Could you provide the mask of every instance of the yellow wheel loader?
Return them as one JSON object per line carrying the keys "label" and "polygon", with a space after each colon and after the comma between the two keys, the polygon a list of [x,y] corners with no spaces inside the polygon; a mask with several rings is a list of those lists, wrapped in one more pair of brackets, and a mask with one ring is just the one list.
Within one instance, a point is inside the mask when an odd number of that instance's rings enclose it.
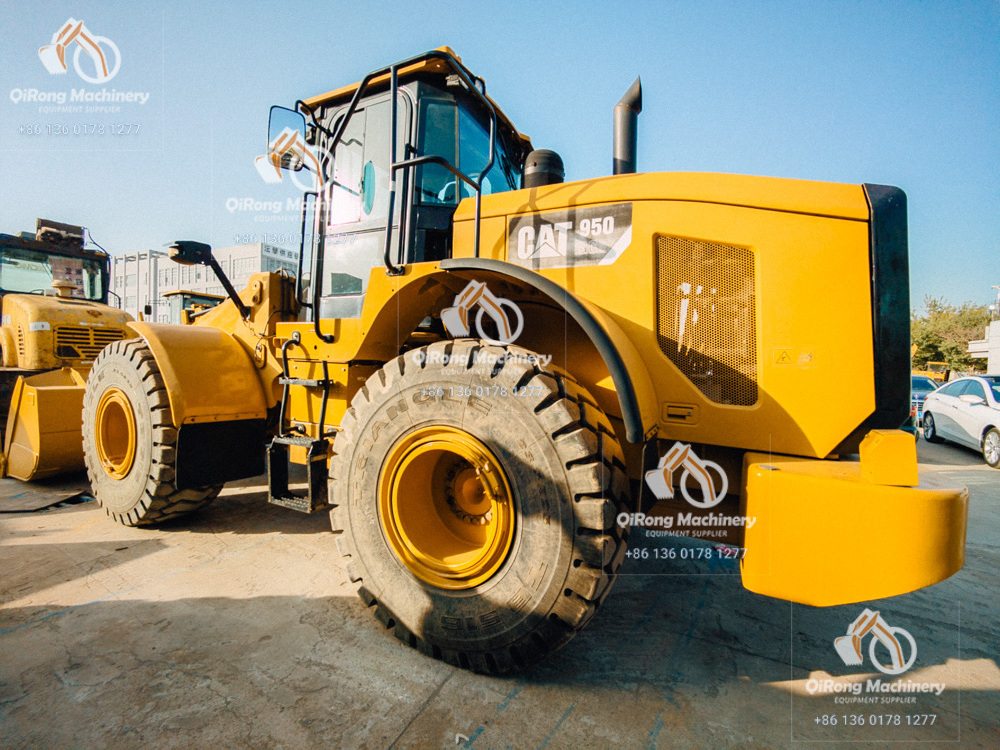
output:
{"label": "yellow wheel loader", "polygon": [[[614,175],[566,183],[559,155],[532,147],[453,52],[442,48],[373,72],[357,84],[271,110],[267,149],[255,164],[267,181],[313,178],[302,205],[303,242],[298,276],[260,274],[236,294],[205,244],[180,240],[171,249],[173,260],[215,267],[230,299],[185,325],[132,323],[139,339],[110,346],[95,361],[84,400],[85,456],[97,499],[122,524],[144,524],[206,502],[224,482],[268,471],[271,503],[305,512],[328,509],[349,577],[383,626],[423,653],[478,672],[501,673],[533,663],[569,641],[590,620],[611,589],[632,535],[639,545],[662,496],[756,520],[740,529],[742,583],[754,592],[817,606],[866,601],[926,587],[955,573],[963,564],[968,491],[918,479],[913,436],[898,430],[909,411],[909,317],[905,194],[897,188],[713,174],[635,173],[636,119],[642,105],[638,80],[615,109]],[[289,489],[289,461],[305,465],[306,490]],[[826,395],[844,393],[833,410]]]}
{"label": "yellow wheel loader", "polygon": [[924,369],[914,369],[911,374],[917,376],[925,376],[939,383],[943,383],[947,382],[950,375],[950,368],[947,362],[930,361],[925,364]]}
{"label": "yellow wheel loader", "polygon": [[0,294],[2,298],[0,389],[0,424],[5,425],[0,463],[0,475],[28,481],[84,469],[80,420],[85,380],[95,357],[107,344],[134,335],[125,325],[133,319],[125,312],[108,306],[109,263],[107,253],[84,249],[84,228],[40,219],[34,236],[0,234]]}

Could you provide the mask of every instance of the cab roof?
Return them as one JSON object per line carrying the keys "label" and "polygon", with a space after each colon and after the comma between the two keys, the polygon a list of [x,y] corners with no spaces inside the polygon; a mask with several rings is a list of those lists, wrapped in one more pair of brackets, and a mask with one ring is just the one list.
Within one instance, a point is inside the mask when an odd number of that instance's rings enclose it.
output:
{"label": "cab roof", "polygon": [[57,244],[41,241],[34,238],[0,233],[0,244],[19,247],[41,253],[66,257],[76,257],[106,261],[110,256],[105,252],[67,244]]}
{"label": "cab roof", "polygon": [[[435,48],[434,52],[443,52],[452,59],[437,57],[423,59],[400,69],[397,74],[399,79],[426,73],[446,74],[450,71],[458,71],[456,65],[473,80],[482,82],[484,80],[477,76],[464,66],[459,56],[448,46]],[[334,106],[342,103],[346,104],[358,89],[360,81],[304,100],[305,104],[312,109],[325,106]],[[530,138],[519,131],[493,99],[487,95],[486,97],[494,107],[500,124],[514,133],[524,142],[530,144]],[[374,87],[385,86],[388,82],[390,77],[388,73],[372,79],[370,86]]]}

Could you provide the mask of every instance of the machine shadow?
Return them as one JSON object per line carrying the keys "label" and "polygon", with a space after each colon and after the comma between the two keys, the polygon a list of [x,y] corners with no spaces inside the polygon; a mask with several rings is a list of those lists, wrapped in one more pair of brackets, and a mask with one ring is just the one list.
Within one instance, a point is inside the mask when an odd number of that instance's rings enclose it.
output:
{"label": "machine shadow", "polygon": [[[228,533],[244,535],[267,534],[311,534],[331,531],[328,511],[306,514],[269,504],[266,474],[226,484],[219,496],[203,509],[157,525],[156,529],[171,533],[182,532],[219,534]],[[293,463],[290,467],[290,488],[294,491],[305,492],[305,468]]]}

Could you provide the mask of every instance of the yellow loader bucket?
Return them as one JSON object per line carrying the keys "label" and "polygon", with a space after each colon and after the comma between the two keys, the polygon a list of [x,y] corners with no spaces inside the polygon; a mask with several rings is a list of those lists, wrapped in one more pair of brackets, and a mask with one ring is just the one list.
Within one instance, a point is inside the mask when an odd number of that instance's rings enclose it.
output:
{"label": "yellow loader bucket", "polygon": [[19,377],[13,391],[4,442],[4,461],[6,465],[6,475],[25,481],[44,478],[84,468],[81,417],[86,378],[70,367],[57,370],[27,377]]}

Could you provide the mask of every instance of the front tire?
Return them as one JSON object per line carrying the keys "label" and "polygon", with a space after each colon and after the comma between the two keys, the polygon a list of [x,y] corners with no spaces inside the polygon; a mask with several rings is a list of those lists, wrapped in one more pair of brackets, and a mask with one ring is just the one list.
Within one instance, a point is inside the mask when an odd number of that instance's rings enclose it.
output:
{"label": "front tire", "polygon": [[939,437],[936,431],[936,425],[932,414],[925,412],[922,418],[922,430],[924,439],[931,443],[942,443],[943,439]]}
{"label": "front tire", "polygon": [[626,550],[627,525],[618,525],[617,515],[625,509],[627,484],[622,453],[608,420],[589,394],[564,372],[538,363],[526,349],[488,346],[477,340],[436,343],[396,358],[372,376],[355,397],[335,441],[331,483],[333,529],[344,531],[338,542],[362,600],[395,636],[426,654],[481,673],[503,673],[532,664],[567,643],[592,617],[610,590]]}
{"label": "front tire", "polygon": [[83,405],[83,437],[84,457],[95,498],[113,520],[127,526],[149,525],[188,513],[202,507],[217,496],[223,484],[178,491],[174,484],[174,465],[177,430],[172,423],[168,395],[160,371],[150,350],[142,339],[130,339],[112,343],[98,355],[88,378]]}
{"label": "front tire", "polygon": [[996,469],[1000,469],[1000,431],[996,428],[990,428],[983,437],[982,449],[984,460],[989,466]]}

